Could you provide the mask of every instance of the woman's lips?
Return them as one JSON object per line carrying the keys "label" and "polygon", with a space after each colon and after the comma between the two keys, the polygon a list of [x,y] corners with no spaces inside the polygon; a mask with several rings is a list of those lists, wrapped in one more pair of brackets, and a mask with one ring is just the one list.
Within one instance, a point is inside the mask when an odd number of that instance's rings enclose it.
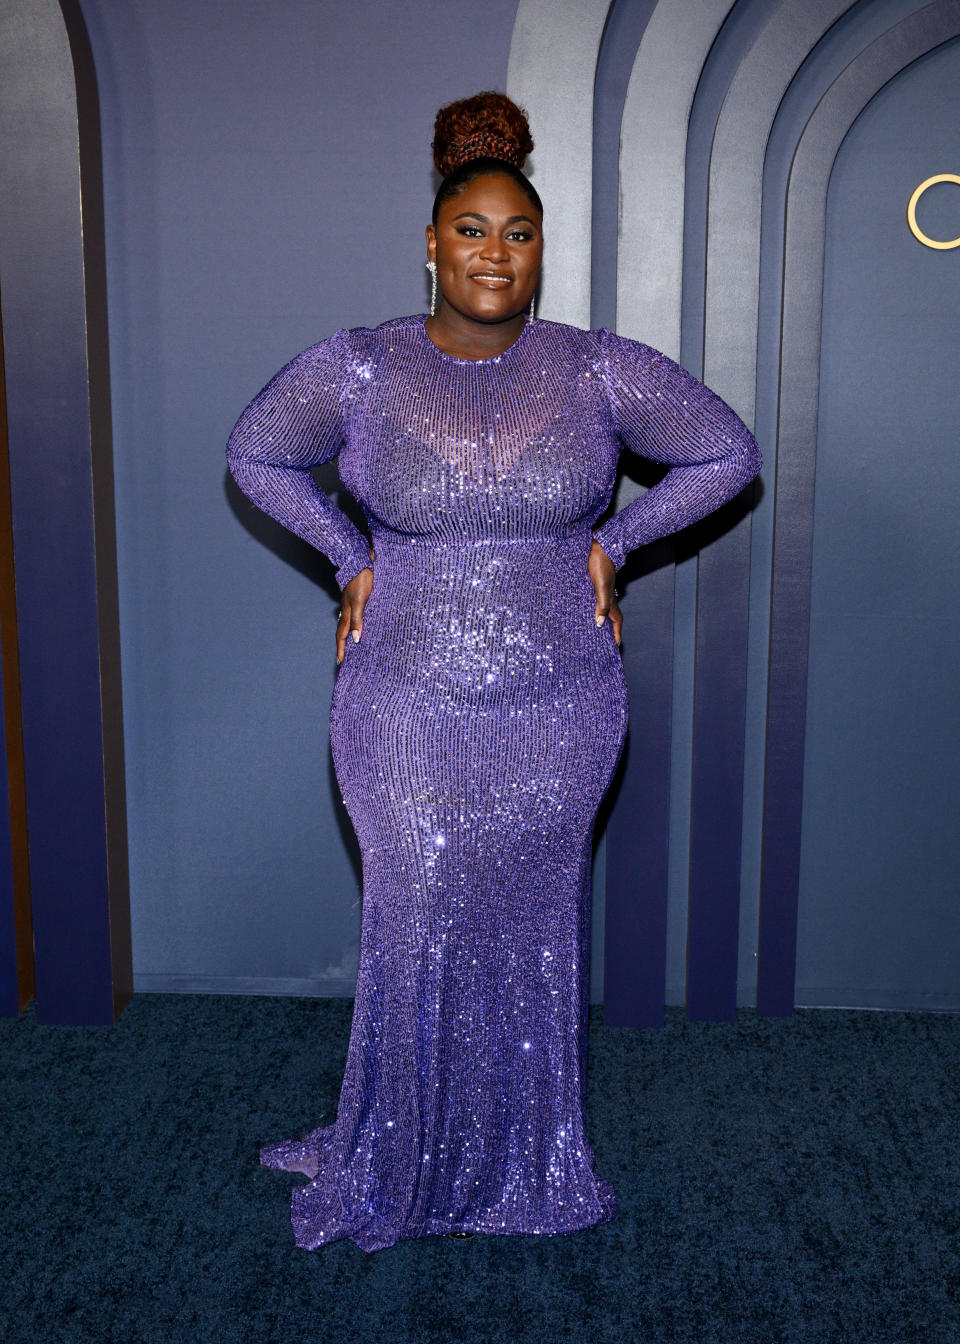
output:
{"label": "woman's lips", "polygon": [[471,280],[486,287],[493,289],[507,287],[512,281],[512,277],[481,274],[481,273],[470,275]]}

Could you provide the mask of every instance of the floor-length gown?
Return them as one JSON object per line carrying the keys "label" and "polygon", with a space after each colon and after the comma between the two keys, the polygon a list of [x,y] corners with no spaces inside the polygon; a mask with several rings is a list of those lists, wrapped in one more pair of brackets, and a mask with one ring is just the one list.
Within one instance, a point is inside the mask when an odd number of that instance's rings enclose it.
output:
{"label": "floor-length gown", "polygon": [[[660,351],[610,332],[536,319],[500,356],[470,361],[439,350],[419,313],[369,328],[341,329],[290,360],[249,404],[229,437],[230,472],[251,501],[330,557],[341,588],[376,556],[360,642],[348,638],[330,705],[330,740],[337,780],[362,850],[363,882],[360,958],[348,1052],[335,1123],[261,1149],[262,1164],[308,1175],[291,1193],[295,1244],[309,1250],[346,1236],[368,1252],[407,1238],[459,1230],[505,1234],[556,1234],[603,1223],[615,1214],[615,1191],[597,1175],[584,1121],[591,852],[595,816],[624,745],[629,708],[620,652],[609,619],[598,628],[587,556],[595,537],[619,569],[627,551],[697,520],[741,490],[760,468],[760,450],[745,424],[722,399]],[[660,482],[592,530],[609,503],[622,446],[671,466]],[[340,478],[364,508],[369,540],[322,491],[308,469],[339,454]]]}

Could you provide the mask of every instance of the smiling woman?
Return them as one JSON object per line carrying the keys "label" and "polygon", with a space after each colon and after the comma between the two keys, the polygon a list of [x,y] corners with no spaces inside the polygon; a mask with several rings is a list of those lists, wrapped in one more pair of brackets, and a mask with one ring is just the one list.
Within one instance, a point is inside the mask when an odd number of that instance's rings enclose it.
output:
{"label": "smiling woman", "polygon": [[437,314],[432,307],[427,329],[434,343],[447,352],[470,360],[500,354],[519,336],[528,304],[531,314],[543,256],[542,202],[520,166],[533,145],[525,115],[507,96],[490,92],[443,107],[437,115],[433,145],[435,164],[443,179],[434,203],[432,221],[426,228],[428,264],[439,281],[444,299]]}
{"label": "smiling woman", "polygon": [[[339,331],[293,358],[243,411],[227,446],[231,472],[251,499],[331,557],[342,593],[329,737],[336,776],[364,855],[361,948],[352,1027],[336,1122],[261,1148],[263,1165],[308,1175],[291,1193],[296,1244],[309,1250],[346,1236],[368,1251],[439,1232],[557,1235],[610,1220],[617,1206],[612,1185],[596,1175],[584,1115],[593,826],[626,739],[628,709],[614,578],[628,550],[696,521],[734,495],[759,471],[760,452],[750,431],[725,402],[659,350],[613,334],[535,318],[532,309],[543,253],[542,205],[521,168],[532,145],[525,116],[504,94],[487,93],[440,110],[433,149],[442,180],[425,240],[443,295],[430,312]],[[610,502],[622,445],[670,466],[662,481],[593,530]],[[362,504],[374,546],[319,487],[309,468],[338,455],[343,482]]]}
{"label": "smiling woman", "polygon": [[447,200],[439,207],[437,223],[426,226],[429,261],[434,262],[444,299],[439,313],[430,317],[427,327],[432,340],[444,351],[466,358],[488,357],[503,351],[517,338],[525,320],[524,310],[532,303],[541,267],[543,247],[542,226],[522,188],[510,176],[496,170],[479,175],[465,185],[461,195]]}

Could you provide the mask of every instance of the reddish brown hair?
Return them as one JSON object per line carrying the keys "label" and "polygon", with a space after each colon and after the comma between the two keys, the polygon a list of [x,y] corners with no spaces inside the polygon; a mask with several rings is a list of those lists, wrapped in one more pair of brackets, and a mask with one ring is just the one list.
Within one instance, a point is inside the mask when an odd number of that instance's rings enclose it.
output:
{"label": "reddish brown hair", "polygon": [[487,173],[503,173],[513,178],[522,188],[542,218],[543,207],[537,192],[521,169],[534,145],[525,111],[504,93],[485,91],[446,105],[436,113],[432,149],[435,167],[443,179],[434,202],[432,219],[436,227],[440,207],[444,201],[461,193],[468,182]]}
{"label": "reddish brown hair", "polygon": [[485,91],[443,106],[436,114],[432,147],[434,163],[441,177],[445,177],[471,158],[492,157],[512,163],[518,169],[522,169],[527,156],[534,146],[526,113],[505,94],[494,91]]}

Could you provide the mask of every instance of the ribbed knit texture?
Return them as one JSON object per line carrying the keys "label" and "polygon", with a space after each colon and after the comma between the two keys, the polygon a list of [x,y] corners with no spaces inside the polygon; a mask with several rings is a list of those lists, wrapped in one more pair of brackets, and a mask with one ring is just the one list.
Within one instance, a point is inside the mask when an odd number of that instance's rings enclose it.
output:
{"label": "ribbed knit texture", "polygon": [[[369,1252],[406,1238],[450,1231],[549,1234],[584,1229],[614,1216],[612,1185],[597,1176],[583,1120],[592,834],[596,814],[622,751],[628,720],[627,687],[612,626],[594,623],[595,592],[586,566],[594,534],[618,568],[629,550],[697,520],[740,491],[761,467],[756,439],[729,406],[675,362],[648,346],[613,334],[536,319],[499,357],[466,361],[438,350],[421,314],[333,334],[288,362],[242,413],[227,443],[229,470],[252,501],[331,558],[341,587],[369,564],[375,573],[359,644],[348,639],[330,705],[330,739],[337,779],[364,855],[361,945],[353,1024],[336,1122],[261,1150],[261,1163],[310,1177],[291,1194],[295,1243],[309,1250],[346,1236]],[[591,532],[610,501],[621,444],[671,466],[662,481]],[[338,454],[341,478],[363,507],[375,549],[317,485],[308,469]]]}

